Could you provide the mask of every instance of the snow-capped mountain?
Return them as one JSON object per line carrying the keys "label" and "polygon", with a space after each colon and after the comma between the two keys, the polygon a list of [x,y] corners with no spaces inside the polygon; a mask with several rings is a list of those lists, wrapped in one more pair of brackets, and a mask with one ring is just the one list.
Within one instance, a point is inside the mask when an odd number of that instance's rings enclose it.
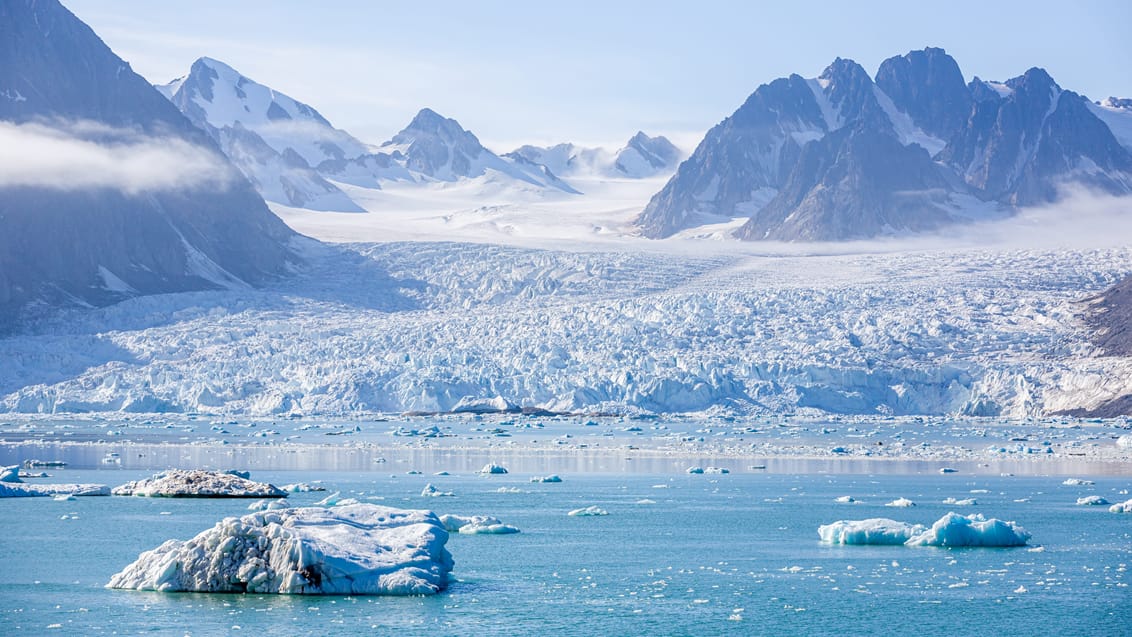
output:
{"label": "snow-capped mountain", "polygon": [[1132,155],[1118,143],[1111,126],[1097,116],[1098,109],[1122,118],[1120,109],[1091,104],[1086,98],[1062,89],[1040,68],[1001,84],[975,79],[965,84],[957,63],[941,49],[930,48],[885,60],[873,81],[856,62],[839,58],[814,80],[793,75],[759,87],[736,112],[709,131],[695,151],[636,220],[643,236],[658,238],[700,225],[749,218],[736,234],[744,239],[839,240],[930,229],[976,216],[1005,214],[1017,207],[1056,200],[1060,187],[1072,182],[1115,195],[1132,192]]}
{"label": "snow-capped mountain", "polygon": [[230,159],[245,173],[265,199],[293,207],[313,210],[362,211],[333,181],[377,190],[389,182],[414,183],[452,182],[465,179],[490,178],[510,179],[534,187],[574,193],[574,189],[545,168],[519,158],[502,158],[484,148],[472,133],[463,129],[455,120],[444,118],[428,108],[422,109],[406,128],[378,148],[371,148],[346,132],[335,128],[316,109],[246,77],[222,62],[207,57],[195,61],[188,75],[158,87],[191,121],[210,134]]}
{"label": "snow-capped mountain", "polygon": [[264,282],[286,271],[297,259],[288,244],[294,233],[267,209],[262,199],[208,138],[110,49],[87,26],[55,0],[14,0],[0,3],[0,136],[6,151],[0,183],[0,322],[10,321],[30,303],[106,304],[133,295],[207,289]]}
{"label": "snow-capped mountain", "polygon": [[1132,152],[1132,98],[1120,98],[1110,97],[1102,101],[1089,105],[1090,110],[1109,127],[1119,143],[1126,149]]}
{"label": "snow-capped mountain", "polygon": [[431,109],[425,108],[418,112],[409,125],[380,147],[381,151],[402,162],[407,170],[420,180],[452,182],[462,179],[483,177],[493,173],[536,186],[577,193],[570,185],[560,179],[547,167],[519,157],[501,157],[484,147],[473,133],[465,129],[454,119],[443,117]]}
{"label": "snow-capped mountain", "polygon": [[317,110],[242,75],[224,63],[205,57],[194,62],[188,75],[157,88],[167,97],[196,125],[207,132],[253,183],[264,198],[291,206],[319,210],[357,211],[362,210],[338,188],[322,177],[316,169],[321,163],[356,159],[368,152],[366,146],[345,132],[334,128]]}
{"label": "snow-capped mountain", "polygon": [[679,149],[663,136],[651,137],[639,131],[621,148],[614,152],[598,147],[585,147],[567,143],[546,147],[524,145],[504,157],[519,157],[547,167],[556,174],[564,177],[589,176],[644,178],[669,172],[675,169],[682,155]]}

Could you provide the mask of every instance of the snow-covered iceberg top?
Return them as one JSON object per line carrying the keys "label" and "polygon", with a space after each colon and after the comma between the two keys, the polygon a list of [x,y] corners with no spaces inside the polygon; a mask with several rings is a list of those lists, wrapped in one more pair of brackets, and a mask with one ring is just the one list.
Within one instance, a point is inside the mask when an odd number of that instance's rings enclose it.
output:
{"label": "snow-covered iceberg top", "polygon": [[271,484],[256,482],[230,473],[198,470],[169,470],[145,479],[126,483],[113,489],[112,495],[130,495],[156,497],[205,497],[262,498],[285,497],[287,493]]}
{"label": "snow-covered iceberg top", "polygon": [[855,521],[839,521],[819,527],[818,532],[823,542],[839,544],[928,546],[943,547],[1012,547],[1025,545],[1032,535],[1015,522],[984,518],[980,513],[965,516],[954,513],[947,513],[929,528],[923,526],[881,518]]}
{"label": "snow-covered iceberg top", "polygon": [[169,540],[153,550],[143,552],[136,561],[111,578],[107,588],[166,591],[330,595],[413,595],[437,593],[445,588],[454,562],[445,545],[449,535],[434,513],[417,510],[403,510],[370,504],[356,504],[332,509],[309,507],[257,512],[239,518],[229,517],[187,541]]}

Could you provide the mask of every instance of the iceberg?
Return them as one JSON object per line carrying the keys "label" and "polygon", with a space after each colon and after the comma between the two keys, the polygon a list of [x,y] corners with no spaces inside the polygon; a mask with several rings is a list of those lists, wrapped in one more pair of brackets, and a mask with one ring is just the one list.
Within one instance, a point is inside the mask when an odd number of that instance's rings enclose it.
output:
{"label": "iceberg", "polygon": [[1084,506],[1105,505],[1111,504],[1104,497],[1096,495],[1082,497],[1077,499],[1076,504]]}
{"label": "iceberg", "polygon": [[947,513],[929,528],[916,524],[912,524],[881,518],[853,521],[839,521],[819,527],[818,532],[822,542],[835,544],[924,546],[945,547],[1007,547],[1024,546],[1032,535],[1015,522],[986,518],[979,514],[965,516],[953,513]]}
{"label": "iceberg", "polygon": [[916,506],[915,502],[902,497],[885,504],[886,507],[892,507],[903,508],[912,507]]}
{"label": "iceberg", "polygon": [[820,526],[818,530],[822,542],[833,544],[858,545],[902,545],[913,537],[926,531],[923,525],[900,522],[884,518],[875,518],[866,520],[848,521],[838,521],[828,525]]}
{"label": "iceberg", "polygon": [[11,497],[40,497],[64,495],[83,496],[108,496],[112,493],[107,485],[95,484],[48,484],[4,483],[0,482],[0,498]]}
{"label": "iceberg", "polygon": [[19,465],[13,465],[15,466],[0,467],[0,482],[5,483],[23,483],[19,476]]}
{"label": "iceberg", "polygon": [[449,534],[432,511],[403,510],[370,504],[356,504],[332,509],[309,507],[251,513],[240,518],[228,517],[188,541],[169,540],[152,550],[141,553],[137,560],[112,577],[106,588],[161,591],[166,592],[261,593],[319,595],[417,595],[437,593],[445,588],[454,562],[445,546]]}
{"label": "iceberg", "polygon": [[439,519],[447,531],[463,534],[511,534],[520,532],[519,528],[509,525],[503,524],[499,519],[489,516],[476,515],[472,516],[462,516],[451,514],[444,514]]}
{"label": "iceberg", "polygon": [[145,479],[129,482],[113,489],[112,495],[130,495],[154,497],[220,497],[243,498],[281,498],[287,496],[284,491],[270,484],[256,482],[225,472],[194,470],[170,470]]}
{"label": "iceberg", "polygon": [[995,519],[987,519],[979,513],[965,516],[949,512],[933,524],[931,528],[908,540],[907,546],[964,547],[1007,547],[1024,546],[1032,535],[1015,522]]}
{"label": "iceberg", "polygon": [[1091,486],[1095,484],[1094,481],[1090,480],[1075,478],[1068,478],[1062,482],[1063,485],[1068,486]]}
{"label": "iceberg", "polygon": [[455,494],[451,492],[442,491],[431,483],[427,483],[420,495],[427,497],[433,497],[454,496]]}
{"label": "iceberg", "polygon": [[1132,513],[1132,498],[1126,501],[1121,503],[1117,503],[1110,506],[1109,511],[1113,513]]}
{"label": "iceberg", "polygon": [[608,515],[607,511],[596,506],[590,506],[581,508],[570,511],[567,515],[576,517],[597,516],[603,516]]}
{"label": "iceberg", "polygon": [[479,472],[480,474],[489,475],[507,474],[508,470],[503,466],[492,463],[487,463]]}
{"label": "iceberg", "polygon": [[536,483],[561,483],[562,481],[561,477],[555,474],[544,476],[536,476],[531,478],[529,482]]}
{"label": "iceberg", "polygon": [[288,508],[292,505],[286,498],[282,499],[262,499],[252,503],[248,507],[248,511],[264,511]]}

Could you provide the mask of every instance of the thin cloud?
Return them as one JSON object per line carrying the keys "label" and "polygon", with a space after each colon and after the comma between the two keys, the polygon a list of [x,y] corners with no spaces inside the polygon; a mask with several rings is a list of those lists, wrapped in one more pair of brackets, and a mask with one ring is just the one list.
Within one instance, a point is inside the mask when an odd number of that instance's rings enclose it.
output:
{"label": "thin cloud", "polygon": [[231,167],[215,152],[175,137],[150,137],[131,130],[109,128],[96,122],[81,121],[77,122],[42,122],[18,124],[0,121],[0,187],[36,187],[70,191],[104,188],[117,189],[127,194],[206,187],[226,188],[233,175]]}

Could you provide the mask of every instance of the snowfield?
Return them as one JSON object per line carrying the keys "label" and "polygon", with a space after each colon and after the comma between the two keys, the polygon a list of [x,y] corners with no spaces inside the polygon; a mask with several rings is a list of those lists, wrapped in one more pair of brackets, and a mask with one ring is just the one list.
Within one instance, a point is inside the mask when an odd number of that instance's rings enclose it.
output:
{"label": "snowfield", "polygon": [[1097,357],[1080,325],[1081,301],[1128,273],[1132,248],[1016,250],[981,248],[830,254],[759,254],[755,247],[713,242],[624,249],[622,245],[553,250],[466,243],[414,242],[333,245],[304,242],[309,267],[297,277],[269,288],[143,297],[104,309],[75,311],[0,342],[0,411],[31,413],[112,411],[311,416],[368,412],[447,411],[475,399],[572,412],[921,414],[1026,417],[1097,404],[1132,391],[1132,364],[1126,359]]}

